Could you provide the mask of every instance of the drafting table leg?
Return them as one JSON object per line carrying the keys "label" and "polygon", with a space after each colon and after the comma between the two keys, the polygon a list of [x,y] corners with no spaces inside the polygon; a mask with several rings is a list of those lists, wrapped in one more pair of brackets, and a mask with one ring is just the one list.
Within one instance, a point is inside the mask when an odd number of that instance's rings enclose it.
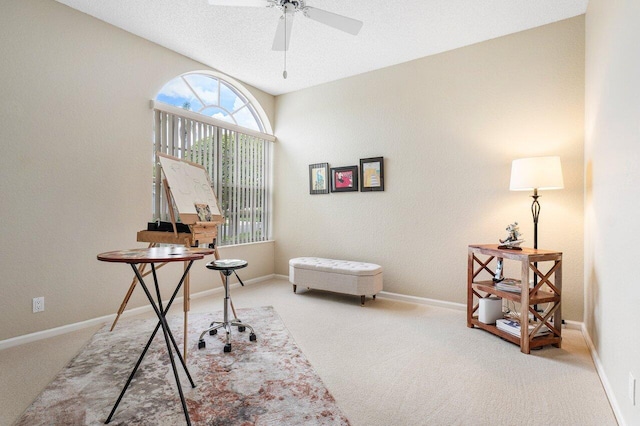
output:
{"label": "drafting table leg", "polygon": [[[127,293],[119,309],[116,317],[109,331],[113,331],[122,313],[123,313],[134,290],[138,281],[137,277],[134,277]],[[151,274],[151,271],[146,271],[145,273],[145,268],[146,264],[143,264],[140,268],[140,272],[142,277],[146,277],[147,275]],[[157,270],[161,268],[168,263],[160,263],[155,269]],[[156,243],[150,243],[149,248],[155,247]]]}
{"label": "drafting table leg", "polygon": [[[188,313],[190,309],[190,283],[189,274],[187,274],[184,281],[183,292],[183,300],[184,322],[184,330],[183,357],[185,361],[187,360],[188,336]],[[184,271],[188,271],[190,262],[185,260],[184,265]]]}
{"label": "drafting table leg", "polygon": [[[126,295],[125,296],[117,313],[117,315],[110,329],[112,332],[115,327],[119,318],[124,311],[129,300],[136,286],[137,282],[137,276],[134,277]],[[143,264],[140,269],[140,273],[143,274],[146,266],[146,264]],[[148,249],[156,245],[154,243],[150,243]]]}

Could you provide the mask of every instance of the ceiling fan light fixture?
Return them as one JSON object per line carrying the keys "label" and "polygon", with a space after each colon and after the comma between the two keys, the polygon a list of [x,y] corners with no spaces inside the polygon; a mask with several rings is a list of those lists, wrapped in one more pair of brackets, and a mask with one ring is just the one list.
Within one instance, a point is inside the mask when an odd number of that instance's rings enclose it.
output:
{"label": "ceiling fan light fixture", "polygon": [[286,51],[288,50],[291,37],[291,31],[293,20],[295,13],[300,12],[306,17],[328,26],[353,35],[357,35],[362,27],[364,22],[355,19],[306,5],[306,0],[208,0],[210,5],[229,6],[245,6],[277,8],[282,14],[279,20],[271,50],[278,51],[284,51],[284,65],[283,78],[287,79],[286,62]]}

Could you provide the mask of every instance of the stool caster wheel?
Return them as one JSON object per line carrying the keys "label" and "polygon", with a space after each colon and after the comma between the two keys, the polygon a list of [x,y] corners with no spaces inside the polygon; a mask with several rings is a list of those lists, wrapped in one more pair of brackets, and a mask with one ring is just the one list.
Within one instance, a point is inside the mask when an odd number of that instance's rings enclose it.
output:
{"label": "stool caster wheel", "polygon": [[246,329],[246,327],[244,326],[238,326],[238,331],[240,332],[244,332]]}
{"label": "stool caster wheel", "polygon": [[225,344],[224,348],[224,352],[226,353],[231,352],[231,344]]}
{"label": "stool caster wheel", "polygon": [[210,330],[209,332],[209,336],[210,335],[212,336],[217,334],[217,329],[213,329],[215,330]]}
{"label": "stool caster wheel", "polygon": [[206,344],[204,340],[200,340],[198,343],[198,349],[202,349],[206,347]]}
{"label": "stool caster wheel", "polygon": [[250,341],[256,341],[257,339],[257,337],[255,333],[251,333],[250,336]]}

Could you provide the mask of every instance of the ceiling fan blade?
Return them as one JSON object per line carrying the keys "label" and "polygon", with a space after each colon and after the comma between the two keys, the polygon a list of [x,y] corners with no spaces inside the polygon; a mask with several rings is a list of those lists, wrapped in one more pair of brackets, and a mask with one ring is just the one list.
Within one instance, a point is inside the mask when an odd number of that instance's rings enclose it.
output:
{"label": "ceiling fan blade", "polygon": [[311,19],[324,24],[353,35],[357,35],[362,27],[364,22],[350,18],[320,9],[319,9],[308,6],[305,9],[305,15]]}
{"label": "ceiling fan blade", "polygon": [[285,15],[280,17],[274,38],[272,50],[277,51],[284,51],[289,49],[289,45],[291,37],[291,32],[293,21],[293,14],[287,14],[285,27]]}
{"label": "ceiling fan blade", "polygon": [[208,0],[209,5],[222,6],[228,6],[249,7],[266,7],[269,3],[265,0]]}

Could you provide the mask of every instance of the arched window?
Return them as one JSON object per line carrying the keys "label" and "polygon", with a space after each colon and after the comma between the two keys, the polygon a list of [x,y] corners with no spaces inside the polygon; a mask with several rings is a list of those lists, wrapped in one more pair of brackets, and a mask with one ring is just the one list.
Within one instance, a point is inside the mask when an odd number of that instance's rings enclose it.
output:
{"label": "arched window", "polygon": [[[264,241],[270,238],[271,204],[270,180],[273,136],[264,131],[271,128],[261,107],[247,90],[220,76],[205,72],[192,72],[176,77],[165,84],[159,92],[153,104],[155,118],[154,125],[154,152],[164,153],[202,165],[207,170],[225,220],[218,228],[218,245],[226,245]],[[161,186],[162,178],[157,159],[154,154],[153,219],[169,220],[169,205]]]}
{"label": "arched window", "polygon": [[231,84],[216,76],[200,73],[188,73],[177,77],[166,83],[157,95],[156,100],[174,106],[253,130],[264,132],[264,127],[253,105]]}

